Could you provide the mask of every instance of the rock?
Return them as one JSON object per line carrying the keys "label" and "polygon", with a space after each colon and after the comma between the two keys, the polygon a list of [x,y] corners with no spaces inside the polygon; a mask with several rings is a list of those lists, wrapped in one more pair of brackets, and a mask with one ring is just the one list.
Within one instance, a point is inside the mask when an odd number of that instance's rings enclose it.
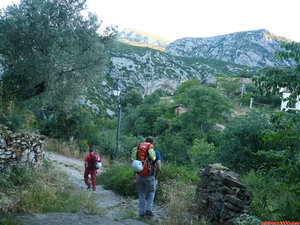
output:
{"label": "rock", "polygon": [[232,187],[245,188],[245,186],[239,182],[233,179],[226,177],[223,179],[222,178],[222,182],[225,186]]}
{"label": "rock", "polygon": [[225,195],[225,201],[227,201],[231,203],[233,205],[238,207],[242,209],[244,205],[243,201],[239,199],[233,195]]}
{"label": "rock", "polygon": [[44,149],[43,144],[45,137],[37,134],[20,134],[14,133],[7,128],[7,127],[0,124],[0,172],[9,171],[13,165],[26,165],[36,167],[40,166],[42,164],[44,157]]}
{"label": "rock", "polygon": [[204,217],[209,218],[211,224],[224,225],[232,225],[233,219],[239,216],[242,212],[250,203],[250,194],[247,190],[245,186],[241,183],[239,179],[239,175],[231,171],[226,167],[224,167],[220,164],[208,164],[199,174],[201,180],[197,187],[196,192],[196,201],[198,205],[199,212],[199,218]]}
{"label": "rock", "polygon": [[224,205],[225,207],[231,210],[239,212],[241,209],[240,207],[237,207],[233,205],[228,202],[225,202]]}
{"label": "rock", "polygon": [[1,148],[5,148],[7,146],[6,142],[4,138],[0,138],[0,146]]}
{"label": "rock", "polygon": [[223,186],[221,190],[223,194],[234,194],[234,191],[226,186]]}

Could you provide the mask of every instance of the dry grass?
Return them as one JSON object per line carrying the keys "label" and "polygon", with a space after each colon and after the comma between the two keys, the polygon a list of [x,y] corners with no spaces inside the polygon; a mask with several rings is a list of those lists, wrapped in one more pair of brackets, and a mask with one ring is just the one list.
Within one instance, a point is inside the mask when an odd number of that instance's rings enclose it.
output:
{"label": "dry grass", "polygon": [[[78,146],[76,143],[72,143],[55,139],[51,139],[47,138],[45,142],[45,147],[46,151],[58,153],[64,156],[71,158],[79,159],[81,160],[85,158],[89,153],[88,151],[80,151]],[[111,164],[110,160],[102,156],[101,157],[101,162],[103,167],[107,167]],[[97,154],[97,149],[96,152]]]}
{"label": "dry grass", "polygon": [[84,158],[86,155],[86,153],[79,150],[78,146],[77,144],[64,141],[62,141],[55,139],[46,139],[45,144],[45,148],[47,151],[54,152],[58,153],[67,157],[75,158],[80,159]]}
{"label": "dry grass", "polygon": [[165,207],[165,218],[162,222],[162,224],[167,225],[172,225],[176,224],[177,225],[190,224],[207,225],[206,221],[199,221],[196,212],[196,207],[194,203],[195,186],[185,182],[181,181],[174,181],[169,183],[163,184],[163,195],[166,200]]}
{"label": "dry grass", "polygon": [[67,182],[67,176],[59,171],[46,161],[44,167],[38,170],[34,170],[27,168],[18,168],[11,174],[6,177],[2,177],[2,186],[0,186],[0,190],[5,197],[11,200],[13,204],[5,205],[7,206],[0,207],[0,211],[8,213],[13,212],[29,212],[33,213],[42,212],[40,213],[49,212],[71,212],[76,213],[87,212],[93,214],[97,214],[99,210],[95,207],[95,199],[87,194],[87,193],[77,189]]}

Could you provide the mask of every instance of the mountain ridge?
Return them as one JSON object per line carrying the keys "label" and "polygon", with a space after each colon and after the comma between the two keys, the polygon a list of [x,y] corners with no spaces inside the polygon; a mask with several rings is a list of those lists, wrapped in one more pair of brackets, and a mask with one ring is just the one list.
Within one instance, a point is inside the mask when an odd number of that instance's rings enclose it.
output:
{"label": "mountain ridge", "polygon": [[219,35],[208,37],[184,37],[168,43],[155,42],[154,35],[149,43],[150,37],[147,37],[147,33],[139,31],[139,34],[134,34],[135,30],[131,29],[129,33],[123,32],[120,36],[120,41],[129,44],[152,48],[160,50],[175,56],[206,58],[214,59],[236,64],[244,65],[255,68],[261,68],[267,66],[292,66],[294,65],[292,61],[278,59],[274,57],[274,53],[279,50],[282,42],[291,42],[291,40],[274,34],[265,29],[261,29],[246,31],[235,32],[227,34]]}
{"label": "mountain ridge", "polygon": [[258,29],[260,30],[244,31],[204,38],[186,38],[178,39],[170,43],[166,48],[166,52],[173,55],[191,57],[197,57],[212,58],[225,61],[248,66],[256,68],[260,68],[268,66],[290,66],[294,64],[291,61],[278,59],[273,56],[275,52],[280,50],[280,46],[282,42],[290,42],[290,40],[273,34],[265,29]]}

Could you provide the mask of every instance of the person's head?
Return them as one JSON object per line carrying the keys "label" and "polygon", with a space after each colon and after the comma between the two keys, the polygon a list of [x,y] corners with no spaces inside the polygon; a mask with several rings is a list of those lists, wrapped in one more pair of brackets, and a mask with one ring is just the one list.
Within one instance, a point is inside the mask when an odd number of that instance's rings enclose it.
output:
{"label": "person's head", "polygon": [[154,137],[150,136],[149,135],[146,139],[146,142],[148,142],[152,144],[154,144]]}
{"label": "person's head", "polygon": [[89,152],[92,153],[94,152],[94,149],[91,147],[90,146]]}

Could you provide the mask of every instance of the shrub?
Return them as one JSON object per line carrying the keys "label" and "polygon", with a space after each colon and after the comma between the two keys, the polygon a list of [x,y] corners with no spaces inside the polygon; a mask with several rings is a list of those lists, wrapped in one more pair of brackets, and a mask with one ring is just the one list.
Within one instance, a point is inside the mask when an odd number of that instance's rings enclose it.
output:
{"label": "shrub", "polygon": [[114,165],[114,166],[103,173],[100,174],[99,179],[97,179],[97,183],[100,184],[104,185],[105,188],[108,189],[112,190],[117,193],[124,196],[137,196],[135,185],[133,178],[133,172],[132,168],[128,165]]}
{"label": "shrub", "polygon": [[297,189],[297,184],[293,184],[295,185],[285,183],[285,178],[280,178],[257,172],[251,171],[246,175],[242,177],[242,181],[249,189],[252,193],[252,201],[250,209],[252,213],[260,218],[265,221],[296,221],[299,217],[299,201],[300,203],[299,194],[293,191]]}
{"label": "shrub", "polygon": [[0,212],[0,225],[18,225],[17,221],[16,221],[12,218],[13,217]]}
{"label": "shrub", "polygon": [[270,129],[270,124],[268,121],[268,117],[260,112],[252,111],[246,115],[232,121],[225,129],[223,133],[220,138],[221,143],[220,144],[216,155],[221,163],[227,166],[234,171],[241,173],[245,173],[251,170],[256,168],[261,165],[263,159],[254,154],[262,149],[266,149],[265,143],[263,139],[263,135],[266,131]]}
{"label": "shrub", "polygon": [[206,165],[207,164],[215,162],[215,149],[214,145],[209,143],[204,139],[198,140],[200,139],[195,139],[192,146],[188,149],[188,154],[190,161],[191,164],[190,165],[191,168],[200,168]]}
{"label": "shrub", "polygon": [[163,190],[163,184],[169,183],[177,181],[181,181],[185,183],[190,183],[188,184],[195,185],[199,180],[199,176],[198,178],[197,173],[199,171],[193,171],[183,166],[177,166],[173,164],[163,164],[162,167],[161,173],[159,174],[158,181],[160,185],[157,186],[157,189],[156,196],[159,201],[166,201],[166,199],[164,199]]}
{"label": "shrub", "polygon": [[97,213],[94,202],[94,199],[85,192],[79,192],[75,191],[74,187],[66,182],[67,178],[65,175],[58,171],[50,164],[46,163],[40,170],[33,170],[26,168],[19,167],[14,169],[13,172],[6,176],[1,176],[1,182],[0,191],[2,193],[9,198],[14,200],[12,205],[8,206],[10,208],[0,208],[1,211],[16,212],[33,212],[31,213],[40,212],[44,213],[47,212],[82,212]]}
{"label": "shrub", "polygon": [[0,123],[4,124],[14,131],[22,129],[33,130],[37,127],[37,123],[38,123],[36,118],[27,108],[18,106],[13,102],[11,101],[7,101],[9,102],[0,102]]}
{"label": "shrub", "polygon": [[[128,165],[115,165],[109,169],[105,172],[100,174],[99,178],[96,183],[103,184],[106,189],[112,190],[119,194],[126,196],[137,196],[137,192],[133,178],[133,172],[132,168]],[[157,188],[156,196],[158,200],[163,200],[162,189],[162,184],[165,183],[177,180],[188,183],[195,184],[199,179],[195,173],[199,171],[190,171],[185,167],[179,167],[174,165],[168,164],[164,164],[158,179],[159,184]]]}

